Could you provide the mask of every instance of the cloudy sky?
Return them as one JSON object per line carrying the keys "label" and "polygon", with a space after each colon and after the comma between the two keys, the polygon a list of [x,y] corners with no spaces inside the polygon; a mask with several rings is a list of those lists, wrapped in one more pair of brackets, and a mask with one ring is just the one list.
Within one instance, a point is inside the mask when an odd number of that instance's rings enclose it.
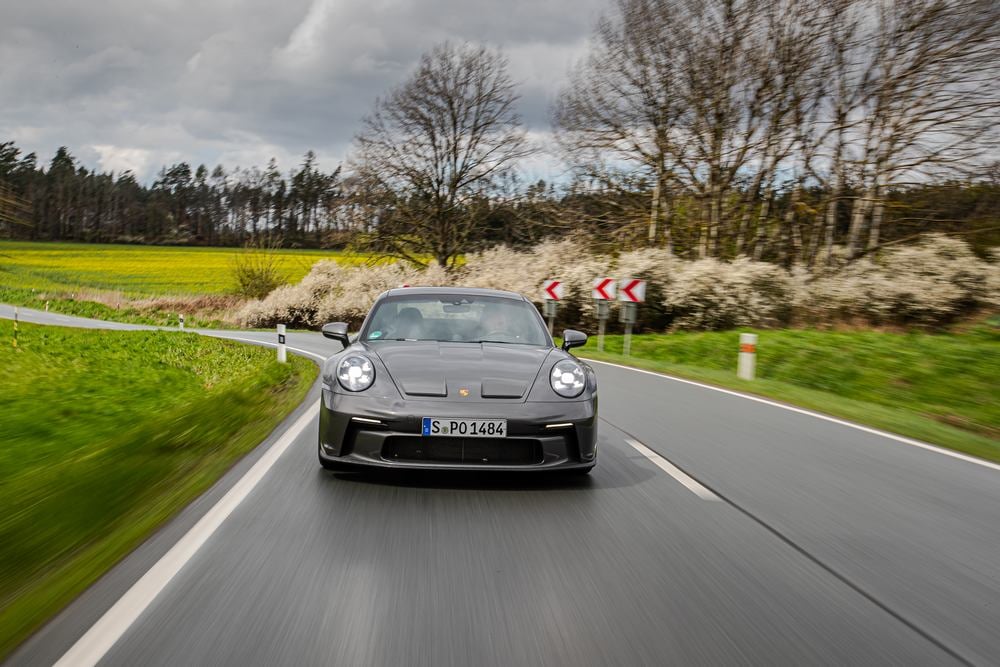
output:
{"label": "cloudy sky", "polygon": [[[310,147],[318,153],[322,165],[332,167],[345,157],[360,121],[378,95],[407,77],[422,52],[439,41],[480,42],[502,48],[510,60],[512,74],[521,85],[521,112],[530,130],[543,138],[549,127],[549,107],[571,64],[584,55],[592,27],[609,0],[174,0],[0,0],[0,140],[11,140],[47,161],[58,146],[66,144],[85,165],[116,171],[131,169],[146,181],[164,164],[178,161],[235,166],[264,165],[272,155],[287,172]],[[539,177],[558,167],[542,158],[530,167]]]}

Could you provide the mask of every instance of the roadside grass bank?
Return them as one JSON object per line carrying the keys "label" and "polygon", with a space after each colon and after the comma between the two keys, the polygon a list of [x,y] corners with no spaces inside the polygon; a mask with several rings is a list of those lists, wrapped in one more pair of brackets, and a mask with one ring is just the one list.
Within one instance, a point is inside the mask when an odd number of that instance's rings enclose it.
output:
{"label": "roadside grass bank", "polygon": [[1000,461],[1000,329],[982,323],[964,331],[947,334],[819,331],[805,330],[740,330],[758,333],[756,381],[746,381],[736,378],[738,331],[633,335],[631,357],[622,357],[622,335],[606,336],[604,353],[596,351],[596,337],[578,351],[578,356],[651,370],[763,396],[960,451],[992,461]]}
{"label": "roadside grass bank", "polygon": [[20,324],[17,349],[12,346],[13,321],[0,320],[0,419],[5,437],[0,442],[0,604],[0,659],[166,521],[216,481],[234,462],[261,442],[303,399],[318,373],[314,363],[291,354],[288,365],[275,362],[273,350],[217,339],[171,332],[117,332]]}
{"label": "roadside grass bank", "polygon": [[179,315],[184,314],[186,328],[224,328],[233,326],[226,319],[228,313],[238,308],[243,302],[241,298],[220,296],[158,297],[132,300],[117,293],[88,290],[73,293],[36,291],[25,289],[12,289],[0,287],[0,303],[43,310],[48,306],[50,311],[66,315],[136,324],[169,327],[178,327]]}

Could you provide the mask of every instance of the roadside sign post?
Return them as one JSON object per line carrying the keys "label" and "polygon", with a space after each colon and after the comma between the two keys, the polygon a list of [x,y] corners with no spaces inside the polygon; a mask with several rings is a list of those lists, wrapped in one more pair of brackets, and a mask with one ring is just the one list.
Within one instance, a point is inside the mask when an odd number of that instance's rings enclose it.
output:
{"label": "roadside sign post", "polygon": [[741,333],[739,337],[740,345],[738,357],[738,366],[737,373],[739,378],[747,380],[754,380],[755,376],[755,367],[756,347],[758,338],[757,334]]}
{"label": "roadside sign post", "polygon": [[15,306],[14,313],[13,331],[12,346],[13,348],[17,348],[18,330],[18,307]]}
{"label": "roadside sign post", "polygon": [[619,286],[618,298],[622,305],[620,312],[620,321],[625,324],[625,334],[623,344],[623,356],[630,356],[632,328],[637,319],[637,304],[644,301],[646,284],[645,280],[627,278],[620,281]]}
{"label": "roadside sign post", "polygon": [[182,313],[178,315],[179,321],[179,329],[183,330],[185,327],[185,317]]}
{"label": "roadside sign post", "polygon": [[563,295],[563,285],[561,281],[557,280],[545,280],[542,287],[544,303],[544,314],[548,321],[548,331],[551,337],[554,327],[554,321],[558,308],[558,301],[562,299]]}
{"label": "roadside sign post", "polygon": [[549,331],[550,337],[553,333],[554,325],[554,319],[557,313],[558,306],[558,302],[554,300],[545,300],[544,305],[544,314],[547,319],[548,333]]}
{"label": "roadside sign post", "polygon": [[609,301],[615,299],[616,289],[616,282],[613,278],[605,277],[601,277],[594,280],[592,286],[592,296],[595,300],[595,304],[598,321],[598,351],[604,351],[604,339],[606,328],[606,322],[610,312]]}
{"label": "roadside sign post", "polygon": [[287,363],[287,355],[285,338],[286,328],[286,324],[278,324],[277,327],[278,340],[277,355],[277,359],[279,363]]}
{"label": "roadside sign post", "polygon": [[606,328],[606,323],[610,309],[609,304],[607,300],[602,299],[595,302],[598,320],[598,343],[597,347],[598,351],[604,351],[604,339]]}
{"label": "roadside sign post", "polygon": [[623,353],[625,357],[630,356],[631,345],[632,327],[636,320],[637,310],[636,302],[622,302],[619,314],[620,322],[625,323],[625,330],[623,344]]}

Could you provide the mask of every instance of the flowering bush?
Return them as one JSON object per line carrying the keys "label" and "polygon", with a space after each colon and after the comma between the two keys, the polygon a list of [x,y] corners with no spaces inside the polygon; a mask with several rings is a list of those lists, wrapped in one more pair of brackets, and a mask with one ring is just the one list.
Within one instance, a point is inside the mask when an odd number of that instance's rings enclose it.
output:
{"label": "flowering bush", "polygon": [[674,274],[674,280],[664,290],[664,304],[674,317],[673,324],[678,328],[701,329],[725,329],[742,326],[776,326],[786,322],[791,311],[792,284],[788,272],[776,265],[741,258],[727,264],[714,259],[706,259],[683,263]]}
{"label": "flowering bush", "polygon": [[987,273],[986,290],[986,295],[985,299],[988,304],[995,308],[1000,309],[1000,248],[991,249],[990,256],[991,262],[987,264],[986,269]]}
{"label": "flowering bush", "polygon": [[617,256],[592,254],[573,240],[548,241],[524,252],[501,246],[467,256],[464,266],[449,274],[436,264],[422,270],[399,262],[354,267],[327,261],[318,262],[300,284],[278,288],[262,300],[249,302],[238,314],[241,325],[267,327],[280,322],[295,326],[315,327],[329,321],[359,323],[379,293],[399,285],[459,285],[506,289],[524,294],[540,303],[542,281],[558,277],[566,286],[559,319],[568,326],[594,327],[595,311],[590,289],[593,279],[602,276],[647,279],[647,303],[640,311],[640,324],[648,328],[721,329],[744,326],[781,326],[793,319],[821,323],[843,319],[937,326],[982,306],[1000,307],[1000,256],[987,263],[977,258],[965,242],[940,235],[928,235],[918,244],[886,250],[881,257],[836,262],[830,272],[815,275],[798,266],[789,271],[776,265],[742,258],[729,262],[712,259],[685,262],[657,248],[623,252]]}
{"label": "flowering bush", "polygon": [[250,302],[239,312],[237,319],[243,326],[268,327],[281,322],[293,326],[315,327],[331,321],[345,321],[354,324],[360,323],[376,297],[385,290],[404,284],[423,285],[441,285],[450,284],[444,271],[436,263],[422,270],[400,263],[384,263],[367,266],[342,265],[332,261],[320,261],[315,264],[310,272],[299,284],[280,287],[262,300]]}
{"label": "flowering bush", "polygon": [[876,324],[888,322],[904,324],[937,325],[945,323],[973,309],[997,301],[997,287],[991,285],[991,274],[995,274],[996,266],[978,259],[965,242],[937,234],[928,234],[918,244],[890,249],[877,259],[863,258],[847,265],[838,271],[807,284],[806,293],[798,302],[816,319],[825,320],[847,318],[862,318]]}

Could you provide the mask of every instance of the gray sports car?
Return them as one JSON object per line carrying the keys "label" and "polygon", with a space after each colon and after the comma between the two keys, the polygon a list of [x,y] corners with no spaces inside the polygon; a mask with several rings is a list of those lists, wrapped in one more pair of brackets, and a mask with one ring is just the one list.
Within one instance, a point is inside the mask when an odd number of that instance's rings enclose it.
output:
{"label": "gray sports car", "polygon": [[597,391],[593,369],[567,352],[586,343],[587,335],[573,330],[564,330],[562,350],[555,346],[535,306],[521,295],[497,290],[462,288],[397,288],[380,294],[352,343],[345,322],[324,325],[323,335],[342,342],[344,350],[327,360],[323,368],[318,457],[326,469],[348,469],[358,466],[418,469],[533,470],[563,469],[586,474],[596,464]]}

